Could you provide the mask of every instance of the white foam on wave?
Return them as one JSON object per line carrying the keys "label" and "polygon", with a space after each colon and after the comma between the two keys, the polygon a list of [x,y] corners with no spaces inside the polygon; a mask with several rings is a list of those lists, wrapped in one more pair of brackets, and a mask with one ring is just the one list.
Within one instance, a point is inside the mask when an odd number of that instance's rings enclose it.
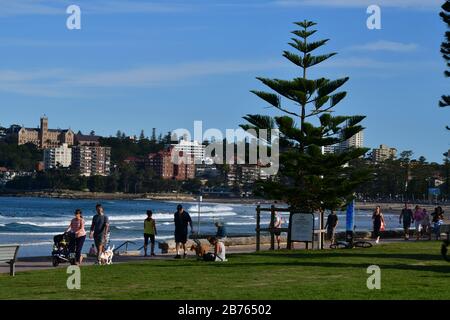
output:
{"label": "white foam on wave", "polygon": [[21,246],[26,246],[24,247],[31,246],[40,246],[47,245],[51,245],[54,243],[51,241],[44,241],[42,242],[38,242],[24,243],[20,243]]}
{"label": "white foam on wave", "polygon": [[25,232],[0,232],[0,235],[15,236],[32,236],[30,237],[37,236],[53,236],[58,235],[63,233],[61,232],[38,232],[34,233],[30,232],[23,233]]}
{"label": "white foam on wave", "polygon": [[193,205],[189,207],[188,212],[196,212],[196,213],[200,211],[201,212],[231,212],[235,209],[232,208],[234,207],[221,205],[213,206],[202,206],[201,204],[200,209],[198,205]]}
{"label": "white foam on wave", "polygon": [[18,224],[23,225],[28,225],[40,227],[59,227],[64,226],[68,227],[70,221],[68,222],[59,221],[51,222],[45,222],[39,223],[27,221],[23,221],[19,222],[15,222]]}

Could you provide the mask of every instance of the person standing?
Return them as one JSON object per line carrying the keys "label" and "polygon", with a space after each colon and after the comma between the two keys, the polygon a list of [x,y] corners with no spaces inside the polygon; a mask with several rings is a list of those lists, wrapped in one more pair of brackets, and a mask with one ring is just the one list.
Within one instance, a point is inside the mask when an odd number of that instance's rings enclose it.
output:
{"label": "person standing", "polygon": [[155,255],[154,251],[155,247],[155,236],[157,235],[156,224],[155,220],[152,218],[153,214],[152,210],[148,210],[147,213],[147,219],[144,220],[144,247],[145,257],[149,256],[148,255],[147,252],[149,241],[150,239],[151,245],[151,256],[154,257]]}
{"label": "person standing", "polygon": [[275,228],[274,235],[275,235],[279,251],[281,248],[281,230],[283,222],[282,218],[279,212],[275,212],[275,213],[274,230]]}
{"label": "person standing", "polygon": [[373,223],[373,231],[376,242],[378,244],[380,240],[381,232],[385,230],[385,222],[384,217],[381,211],[381,207],[377,206],[374,212],[372,217]]}
{"label": "person standing", "polygon": [[227,233],[226,228],[224,224],[225,223],[217,222],[215,224],[217,230],[216,233],[216,238],[221,239],[225,239],[227,237]]}
{"label": "person standing", "polygon": [[423,210],[417,205],[416,204],[415,210],[413,215],[413,219],[415,222],[415,226],[416,240],[420,240],[422,231],[422,230]]}
{"label": "person standing", "polygon": [[332,242],[330,243],[333,244],[335,243],[335,234],[338,223],[338,219],[339,221],[337,214],[336,214],[333,209],[329,215],[328,214],[326,225],[325,223],[325,228],[327,231],[327,235],[328,239]]}
{"label": "person standing", "polygon": [[75,254],[75,261],[76,265],[81,265],[83,259],[81,254],[82,250],[86,237],[85,225],[85,221],[82,216],[82,212],[79,208],[75,212],[75,218],[71,220],[71,222],[66,232],[70,232],[71,236],[71,240],[69,246],[69,251],[71,254]]}
{"label": "person standing", "polygon": [[191,229],[191,233],[193,233],[193,227],[192,220],[188,212],[183,209],[182,205],[177,205],[177,211],[174,215],[175,231],[176,253],[177,251],[176,259],[181,259],[180,250],[180,244],[182,247],[184,252],[183,256],[185,259],[187,255],[186,250],[186,246],[188,235],[188,225]]}
{"label": "person standing", "polygon": [[424,235],[428,235],[428,240],[431,240],[431,221],[430,216],[425,208],[423,210],[422,227],[423,233]]}
{"label": "person standing", "polygon": [[438,206],[440,207],[436,207],[433,213],[431,214],[433,218],[432,220],[433,224],[433,231],[436,237],[436,241],[440,239],[440,227],[444,222],[444,213],[442,207]]}
{"label": "person standing", "polygon": [[413,217],[413,213],[411,209],[409,208],[409,204],[405,202],[405,206],[402,210],[399,218],[399,222],[401,225],[403,221],[404,239],[405,240],[409,240],[410,234],[410,229],[411,225],[414,221]]}
{"label": "person standing", "polygon": [[104,214],[104,210],[101,204],[96,204],[96,214],[93,218],[90,231],[90,238],[94,240],[95,245],[97,249],[97,260],[98,264],[101,264],[101,255],[103,252],[106,242],[109,230],[109,221],[108,217]]}

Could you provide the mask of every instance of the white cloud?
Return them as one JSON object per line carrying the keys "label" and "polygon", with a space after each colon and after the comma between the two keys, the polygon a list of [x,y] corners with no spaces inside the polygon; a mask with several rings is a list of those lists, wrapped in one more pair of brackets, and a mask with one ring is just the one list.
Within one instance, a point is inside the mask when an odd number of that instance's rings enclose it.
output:
{"label": "white cloud", "polygon": [[418,45],[414,43],[405,43],[389,41],[383,40],[379,40],[381,41],[372,42],[361,45],[355,45],[347,48],[347,50],[356,51],[379,51],[400,52],[404,53],[407,52],[413,52],[418,49]]}
{"label": "white cloud", "polygon": [[65,69],[33,70],[28,71],[0,70],[0,91],[11,92],[35,96],[72,96],[84,89],[101,88],[148,88],[162,86],[169,86],[190,84],[193,80],[211,76],[216,76],[275,69],[283,66],[283,61],[277,60],[243,61],[210,61],[194,62],[175,65],[157,66],[145,66],[136,68],[110,71],[82,72]]}
{"label": "white cloud", "polygon": [[313,6],[336,7],[367,7],[375,4],[381,7],[389,7],[412,8],[433,8],[431,9],[438,8],[443,4],[442,0],[278,0],[273,3],[280,6]]}

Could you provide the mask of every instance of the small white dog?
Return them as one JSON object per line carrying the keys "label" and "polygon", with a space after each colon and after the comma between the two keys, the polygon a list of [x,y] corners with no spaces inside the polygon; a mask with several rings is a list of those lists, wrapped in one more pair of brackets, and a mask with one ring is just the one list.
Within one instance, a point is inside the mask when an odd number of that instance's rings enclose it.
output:
{"label": "small white dog", "polygon": [[108,249],[102,253],[100,257],[101,258],[100,261],[101,265],[111,265],[114,256],[114,252],[115,246],[111,247],[106,248]]}

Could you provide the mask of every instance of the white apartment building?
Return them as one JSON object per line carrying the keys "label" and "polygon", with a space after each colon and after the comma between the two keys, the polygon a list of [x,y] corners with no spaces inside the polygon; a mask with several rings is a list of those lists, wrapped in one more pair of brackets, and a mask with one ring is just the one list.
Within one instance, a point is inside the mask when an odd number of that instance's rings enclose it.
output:
{"label": "white apartment building", "polygon": [[350,148],[362,148],[364,145],[364,131],[361,131],[359,132],[349,139],[339,144],[338,150],[340,151],[344,151]]}
{"label": "white apartment building", "polygon": [[183,139],[181,140],[180,140],[178,144],[174,144],[172,145],[175,149],[175,150],[179,152],[183,152],[184,155],[188,157],[193,157],[196,164],[200,164],[204,162],[205,160],[205,151],[206,147],[202,144],[197,141],[188,141]]}
{"label": "white apartment building", "polygon": [[69,144],[63,143],[60,147],[45,149],[44,152],[44,166],[46,170],[50,169],[59,168],[66,168],[71,166],[72,162],[72,149],[67,145]]}

